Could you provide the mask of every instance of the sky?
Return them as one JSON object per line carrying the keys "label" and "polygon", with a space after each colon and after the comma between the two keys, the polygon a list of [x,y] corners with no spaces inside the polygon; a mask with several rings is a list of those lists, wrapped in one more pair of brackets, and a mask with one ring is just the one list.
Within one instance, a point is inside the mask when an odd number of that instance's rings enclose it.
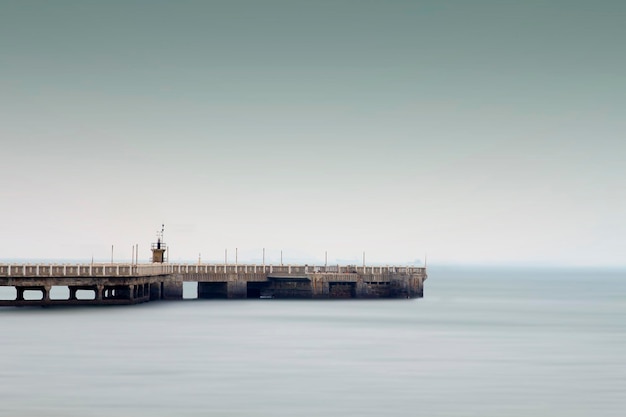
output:
{"label": "sky", "polygon": [[133,245],[138,244],[140,261],[149,261],[149,246],[163,223],[171,262],[223,262],[227,249],[230,262],[259,262],[265,247],[267,262],[295,263],[342,262],[361,262],[382,264],[411,263],[447,264],[626,266],[626,113],[626,1],[435,1],[371,0],[69,1],[0,0],[0,261],[45,259],[110,260],[113,245],[116,261],[131,259]]}

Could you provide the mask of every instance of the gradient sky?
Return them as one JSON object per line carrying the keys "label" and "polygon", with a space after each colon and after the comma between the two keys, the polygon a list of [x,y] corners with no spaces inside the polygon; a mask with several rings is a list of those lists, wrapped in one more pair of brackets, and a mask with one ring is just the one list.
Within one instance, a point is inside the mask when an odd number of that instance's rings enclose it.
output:
{"label": "gradient sky", "polygon": [[0,1],[0,261],[11,259],[108,259],[113,244],[117,259],[130,259],[132,244],[139,243],[141,261],[149,259],[149,245],[163,221],[172,261],[219,261],[239,248],[239,262],[259,260],[264,246],[269,260],[278,261],[282,248],[286,262],[303,260],[323,262],[326,250],[330,260],[359,260],[365,250],[368,262],[401,263],[428,257],[430,263],[626,265],[626,134],[626,1],[346,1],[238,1]]}

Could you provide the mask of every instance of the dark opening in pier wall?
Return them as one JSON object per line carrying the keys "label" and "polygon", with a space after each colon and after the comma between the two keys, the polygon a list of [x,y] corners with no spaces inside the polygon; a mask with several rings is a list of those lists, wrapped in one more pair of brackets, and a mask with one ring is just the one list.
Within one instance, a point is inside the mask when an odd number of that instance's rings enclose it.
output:
{"label": "dark opening in pier wall", "polygon": [[228,298],[228,282],[198,282],[198,299],[224,299]]}

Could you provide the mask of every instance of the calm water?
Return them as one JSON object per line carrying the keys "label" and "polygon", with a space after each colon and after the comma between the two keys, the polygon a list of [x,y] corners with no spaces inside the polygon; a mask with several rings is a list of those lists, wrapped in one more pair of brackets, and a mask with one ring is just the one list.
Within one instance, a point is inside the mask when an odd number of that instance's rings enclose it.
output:
{"label": "calm water", "polygon": [[0,416],[499,416],[623,416],[626,411],[626,272],[430,268],[424,299],[377,301],[281,301],[277,300],[161,302],[129,307],[55,308],[0,308]]}

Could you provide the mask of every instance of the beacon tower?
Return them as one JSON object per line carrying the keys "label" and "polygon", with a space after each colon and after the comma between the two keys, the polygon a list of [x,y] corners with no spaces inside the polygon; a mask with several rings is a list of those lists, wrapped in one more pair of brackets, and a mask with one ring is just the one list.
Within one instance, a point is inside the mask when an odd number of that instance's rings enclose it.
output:
{"label": "beacon tower", "polygon": [[166,246],[163,240],[164,225],[163,223],[160,231],[157,231],[157,243],[152,243],[151,247],[152,253],[152,263],[165,263],[165,258]]}

